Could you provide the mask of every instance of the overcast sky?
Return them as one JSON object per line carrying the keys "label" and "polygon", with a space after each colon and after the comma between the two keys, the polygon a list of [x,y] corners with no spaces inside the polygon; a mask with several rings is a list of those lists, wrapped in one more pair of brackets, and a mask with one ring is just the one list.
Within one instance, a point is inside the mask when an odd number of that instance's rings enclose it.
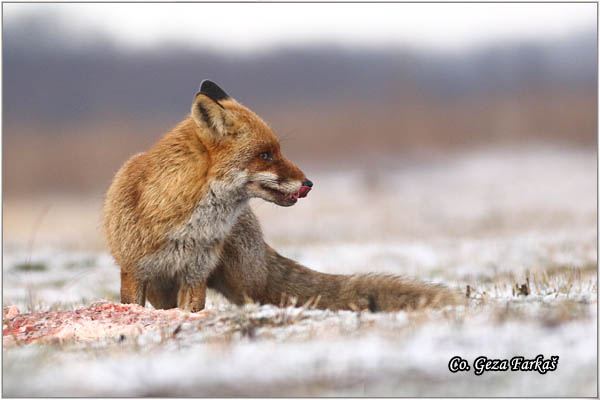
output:
{"label": "overcast sky", "polygon": [[3,8],[4,23],[15,24],[29,14],[43,14],[55,20],[58,27],[72,31],[75,35],[90,32],[101,32],[123,45],[144,47],[172,41],[179,41],[226,50],[249,51],[293,44],[331,43],[345,45],[381,46],[396,45],[447,51],[463,50],[495,42],[534,39],[557,40],[574,33],[596,28],[596,4],[589,3],[569,4],[550,3],[524,4],[450,4],[405,3],[401,4],[166,4],[147,3],[135,4],[106,3],[102,4],[25,4],[5,4]]}

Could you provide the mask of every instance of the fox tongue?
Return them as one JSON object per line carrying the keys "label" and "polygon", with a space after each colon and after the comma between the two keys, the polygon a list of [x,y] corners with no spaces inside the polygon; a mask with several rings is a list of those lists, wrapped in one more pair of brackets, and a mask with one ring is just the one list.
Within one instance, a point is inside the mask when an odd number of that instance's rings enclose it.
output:
{"label": "fox tongue", "polygon": [[297,194],[294,195],[295,198],[299,198],[298,197],[302,198],[306,197],[311,188],[307,186],[301,186]]}
{"label": "fox tongue", "polygon": [[307,186],[301,186],[298,191],[297,193],[286,195],[289,197],[295,199],[306,197],[311,188]]}

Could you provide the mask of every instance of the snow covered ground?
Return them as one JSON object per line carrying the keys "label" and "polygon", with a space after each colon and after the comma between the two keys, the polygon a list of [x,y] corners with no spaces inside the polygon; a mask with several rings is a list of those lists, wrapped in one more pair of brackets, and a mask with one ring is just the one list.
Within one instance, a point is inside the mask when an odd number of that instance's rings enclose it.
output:
{"label": "snow covered ground", "polygon": [[[291,209],[253,201],[268,242],[283,254],[317,270],[337,273],[390,272],[446,284],[472,296],[468,306],[414,312],[378,313],[337,312],[252,305],[234,307],[216,293],[209,292],[209,318],[184,323],[176,335],[153,329],[128,338],[115,337],[89,343],[34,344],[3,347],[3,396],[309,396],[597,396],[597,271],[596,152],[549,149],[486,151],[451,156],[413,166],[405,162],[378,168],[321,173],[302,166],[316,186],[309,196]],[[74,309],[98,300],[118,301],[119,271],[106,252],[70,248],[40,234],[33,245],[11,240],[5,230],[3,262],[3,305],[17,305],[21,312]],[[555,372],[497,371],[474,375],[472,362],[479,356],[503,360],[518,356],[530,358],[560,356]],[[451,373],[447,364],[454,355],[469,361],[471,371]],[[517,287],[528,283],[530,293],[524,296]],[[98,215],[92,216],[90,224],[97,224]]]}

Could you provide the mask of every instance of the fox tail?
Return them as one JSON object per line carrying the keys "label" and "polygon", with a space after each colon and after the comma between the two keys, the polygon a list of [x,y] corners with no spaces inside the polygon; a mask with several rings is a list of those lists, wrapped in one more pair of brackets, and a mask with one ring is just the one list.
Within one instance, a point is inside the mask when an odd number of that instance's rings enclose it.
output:
{"label": "fox tail", "polygon": [[268,277],[265,294],[262,300],[274,304],[287,303],[289,298],[295,298],[297,305],[309,305],[316,308],[337,310],[341,309],[358,310],[368,309],[372,312],[383,311],[412,310],[427,307],[440,307],[459,304],[461,300],[459,294],[441,285],[429,284],[409,280],[399,276],[384,274],[367,274],[341,275],[321,273],[310,269],[282,256],[269,247],[267,257]]}

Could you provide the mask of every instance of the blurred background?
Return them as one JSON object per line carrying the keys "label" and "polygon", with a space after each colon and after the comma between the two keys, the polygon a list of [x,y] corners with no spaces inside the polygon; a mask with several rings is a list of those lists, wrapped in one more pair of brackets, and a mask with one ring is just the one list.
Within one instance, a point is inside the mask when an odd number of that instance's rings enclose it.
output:
{"label": "blurred background", "polygon": [[102,197],[114,174],[129,156],[144,150],[186,115],[201,79],[214,79],[232,96],[261,115],[281,136],[284,152],[313,178],[332,171],[361,170],[367,183],[377,181],[378,173],[394,167],[428,165],[449,155],[483,149],[559,148],[586,152],[594,157],[597,146],[597,41],[595,4],[60,4],[3,4],[3,146],[4,246],[48,241],[67,246],[103,248],[99,226]]}

